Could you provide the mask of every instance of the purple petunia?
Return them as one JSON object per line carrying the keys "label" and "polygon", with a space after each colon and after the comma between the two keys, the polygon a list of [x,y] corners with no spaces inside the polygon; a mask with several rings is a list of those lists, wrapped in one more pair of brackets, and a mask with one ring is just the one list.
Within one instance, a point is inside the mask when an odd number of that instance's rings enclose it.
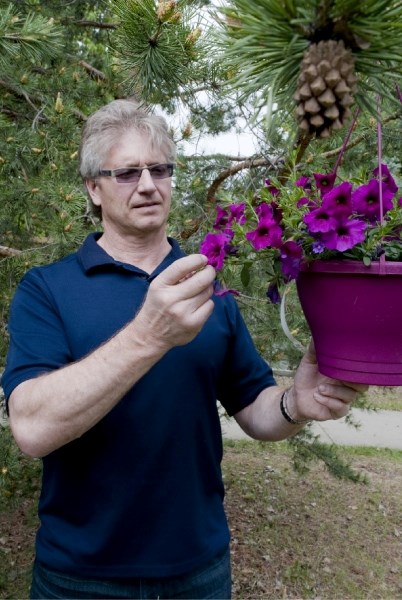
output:
{"label": "purple petunia", "polygon": [[277,283],[273,282],[271,282],[268,287],[266,293],[267,298],[269,299],[272,304],[278,304],[281,302],[281,298],[279,290]]}
{"label": "purple petunia", "polygon": [[260,218],[273,218],[273,209],[271,204],[266,202],[262,202],[256,206],[255,211],[256,215]]}
{"label": "purple petunia", "polygon": [[302,248],[294,241],[291,240],[284,243],[280,248],[280,255],[281,269],[284,276],[285,282],[296,279],[299,273],[303,255]]}
{"label": "purple petunia", "polygon": [[214,285],[214,294],[219,297],[223,297],[230,294],[236,296],[240,296],[240,292],[234,289],[230,288],[231,289],[222,286],[221,282],[217,280],[215,280]]}
{"label": "purple petunia", "polygon": [[230,241],[230,237],[224,233],[208,233],[201,244],[200,248],[200,252],[208,257],[208,264],[212,265],[215,269],[219,270],[223,268],[224,260],[228,252],[228,245]]}
{"label": "purple petunia", "polygon": [[315,181],[317,189],[319,189],[322,195],[332,190],[337,176],[336,171],[328,174],[323,174],[315,173],[313,174]]}
{"label": "purple petunia", "polygon": [[367,224],[363,221],[359,219],[353,219],[341,218],[334,229],[321,235],[321,241],[326,249],[343,252],[352,248],[365,240],[365,231]]}
{"label": "purple petunia", "polygon": [[319,207],[304,215],[303,220],[307,227],[310,233],[316,233],[327,232],[333,230],[336,225],[337,221],[336,216],[329,211],[322,207]]}
{"label": "purple petunia", "polygon": [[[399,189],[389,170],[388,166],[385,164],[381,164],[381,178],[388,190],[394,194]],[[379,167],[376,167],[373,171],[373,176],[379,178]]]}
{"label": "purple petunia", "polygon": [[216,208],[216,213],[217,213],[216,217],[215,222],[212,227],[217,230],[222,230],[227,226],[229,219],[229,214],[226,208],[222,208],[219,204]]}
{"label": "purple petunia", "polygon": [[280,190],[275,186],[272,184],[270,179],[268,177],[265,181],[265,185],[266,185],[270,193],[274,196],[276,196],[280,194]]}
{"label": "purple petunia", "polygon": [[268,247],[278,248],[281,244],[282,228],[280,227],[272,216],[267,215],[260,217],[256,229],[250,232],[246,233],[246,238],[257,251]]}
{"label": "purple petunia", "polygon": [[301,176],[295,183],[295,185],[304,189],[307,190],[311,189],[311,185],[310,178],[307,176]]}
{"label": "purple petunia", "polygon": [[229,205],[229,209],[230,215],[229,223],[232,223],[234,221],[242,225],[246,223],[245,208],[246,206],[244,202],[243,203],[237,204],[233,204]]}
{"label": "purple petunia", "polygon": [[349,182],[343,182],[343,183],[335,187],[323,196],[322,209],[326,210],[331,214],[349,216],[352,212],[352,184]]}
{"label": "purple petunia", "polygon": [[[381,217],[380,190],[380,182],[376,179],[371,179],[368,183],[361,186],[352,193],[352,204],[354,212],[367,219],[372,222],[379,221]],[[392,200],[394,195],[386,186],[385,183],[381,183],[382,193],[382,199],[383,215],[393,208],[393,204]]]}

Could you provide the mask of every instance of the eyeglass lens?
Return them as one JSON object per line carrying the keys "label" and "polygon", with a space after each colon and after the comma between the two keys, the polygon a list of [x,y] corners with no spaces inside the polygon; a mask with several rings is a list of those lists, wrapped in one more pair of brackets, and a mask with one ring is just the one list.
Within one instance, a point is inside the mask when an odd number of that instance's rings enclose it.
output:
{"label": "eyeglass lens", "polygon": [[142,175],[143,170],[147,169],[153,179],[161,179],[171,177],[173,172],[173,165],[169,164],[160,164],[152,166],[149,167],[120,169],[115,172],[116,181],[121,183],[139,181]]}

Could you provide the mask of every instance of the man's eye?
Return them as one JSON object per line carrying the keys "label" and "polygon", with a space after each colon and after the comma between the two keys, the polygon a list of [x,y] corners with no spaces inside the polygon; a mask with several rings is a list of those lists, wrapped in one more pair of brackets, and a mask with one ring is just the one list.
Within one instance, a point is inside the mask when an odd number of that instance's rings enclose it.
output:
{"label": "man's eye", "polygon": [[157,166],[153,166],[150,170],[153,172],[151,173],[159,174],[164,173],[166,169],[164,165],[155,165]]}
{"label": "man's eye", "polygon": [[116,176],[119,180],[126,181],[139,178],[140,170],[136,169],[128,169],[126,170],[120,171]]}

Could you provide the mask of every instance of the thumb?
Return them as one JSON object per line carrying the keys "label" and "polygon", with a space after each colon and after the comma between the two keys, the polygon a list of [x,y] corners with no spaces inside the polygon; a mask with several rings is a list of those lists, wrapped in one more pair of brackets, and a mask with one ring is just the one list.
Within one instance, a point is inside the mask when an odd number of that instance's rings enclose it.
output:
{"label": "thumb", "polygon": [[309,345],[306,352],[305,353],[304,357],[305,361],[311,364],[317,364],[317,360],[316,355],[314,342],[312,338],[311,337]]}
{"label": "thumb", "polygon": [[167,285],[174,285],[191,275],[196,271],[205,267],[208,261],[207,257],[201,254],[191,254],[191,255],[181,258],[176,261],[161,273],[158,277],[159,281]]}

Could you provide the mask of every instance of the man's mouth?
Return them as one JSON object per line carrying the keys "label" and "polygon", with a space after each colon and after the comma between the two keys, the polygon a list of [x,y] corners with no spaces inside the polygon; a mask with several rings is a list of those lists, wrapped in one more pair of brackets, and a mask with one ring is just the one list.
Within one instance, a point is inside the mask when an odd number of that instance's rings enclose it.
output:
{"label": "man's mouth", "polygon": [[134,209],[143,208],[148,208],[156,206],[159,206],[160,203],[154,201],[152,202],[145,202],[133,206]]}

